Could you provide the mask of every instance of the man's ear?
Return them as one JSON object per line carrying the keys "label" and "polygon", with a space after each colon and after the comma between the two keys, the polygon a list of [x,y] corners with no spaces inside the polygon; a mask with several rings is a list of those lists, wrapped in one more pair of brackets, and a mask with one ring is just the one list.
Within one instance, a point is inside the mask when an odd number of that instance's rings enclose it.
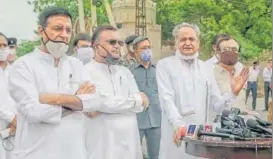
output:
{"label": "man's ear", "polygon": [[40,36],[42,36],[44,31],[43,27],[40,25],[39,25],[37,30],[37,34]]}

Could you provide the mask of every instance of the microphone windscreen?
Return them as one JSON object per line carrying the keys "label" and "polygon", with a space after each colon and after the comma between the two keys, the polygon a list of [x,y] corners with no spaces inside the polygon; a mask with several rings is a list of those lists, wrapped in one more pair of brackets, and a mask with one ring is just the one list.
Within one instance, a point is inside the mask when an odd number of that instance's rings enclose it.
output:
{"label": "microphone windscreen", "polygon": [[255,120],[251,119],[248,119],[246,123],[247,126],[251,128],[255,128],[258,124]]}
{"label": "microphone windscreen", "polygon": [[222,112],[222,116],[227,117],[229,116],[230,112],[229,110],[223,110]]}

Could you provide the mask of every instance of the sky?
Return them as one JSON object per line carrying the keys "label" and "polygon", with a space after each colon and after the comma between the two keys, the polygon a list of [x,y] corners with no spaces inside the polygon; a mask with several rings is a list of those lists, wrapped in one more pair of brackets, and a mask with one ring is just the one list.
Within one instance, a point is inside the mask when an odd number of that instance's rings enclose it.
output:
{"label": "sky", "polygon": [[35,37],[34,31],[37,27],[37,14],[33,12],[33,6],[27,4],[27,0],[0,0],[0,31],[8,37],[16,37],[19,41],[22,40],[33,40]]}

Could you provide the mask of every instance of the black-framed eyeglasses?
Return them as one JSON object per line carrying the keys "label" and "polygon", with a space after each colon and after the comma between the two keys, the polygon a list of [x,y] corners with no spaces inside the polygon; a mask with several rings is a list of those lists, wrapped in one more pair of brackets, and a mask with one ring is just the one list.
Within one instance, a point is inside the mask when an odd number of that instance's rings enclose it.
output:
{"label": "black-framed eyeglasses", "polygon": [[124,46],[124,42],[119,40],[113,40],[115,39],[111,40],[107,40],[107,43],[114,46],[115,45],[118,43],[120,46]]}

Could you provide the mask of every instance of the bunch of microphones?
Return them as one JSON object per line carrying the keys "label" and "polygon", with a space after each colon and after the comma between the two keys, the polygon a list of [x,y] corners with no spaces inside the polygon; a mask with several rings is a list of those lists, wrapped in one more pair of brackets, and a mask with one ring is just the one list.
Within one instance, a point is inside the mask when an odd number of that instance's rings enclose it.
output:
{"label": "bunch of microphones", "polygon": [[214,140],[228,139],[237,140],[250,140],[260,138],[272,138],[272,123],[263,120],[258,117],[249,115],[248,116],[246,112],[242,112],[240,109],[234,108],[230,109],[232,110],[223,110],[221,115],[220,115],[216,121],[220,123],[217,127],[213,124],[197,125],[189,125],[187,128],[186,137],[190,138],[194,138]]}

